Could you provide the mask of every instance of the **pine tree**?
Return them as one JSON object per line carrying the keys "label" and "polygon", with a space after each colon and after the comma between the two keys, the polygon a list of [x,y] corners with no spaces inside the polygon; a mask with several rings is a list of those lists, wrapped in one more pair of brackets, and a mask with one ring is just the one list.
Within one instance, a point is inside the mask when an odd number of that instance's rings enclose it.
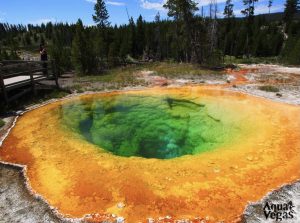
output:
{"label": "pine tree", "polygon": [[245,25],[247,29],[247,32],[245,46],[245,53],[249,58],[250,56],[250,49],[249,49],[252,43],[253,31],[253,25],[255,6],[255,2],[259,1],[257,0],[243,0],[244,5],[246,8],[240,12],[245,16],[247,20]]}
{"label": "pine tree", "polygon": [[288,24],[293,20],[294,16],[299,9],[299,0],[287,0],[285,4],[284,15],[284,20],[286,24]]}
{"label": "pine tree", "polygon": [[273,4],[273,0],[269,0],[268,2],[269,14],[271,13],[271,8]]}
{"label": "pine tree", "polygon": [[84,27],[82,21],[79,19],[76,25],[76,31],[74,39],[72,45],[71,57],[72,63],[75,69],[77,74],[87,74],[91,70],[89,66],[89,60],[90,55],[88,43],[88,36],[86,35]]}
{"label": "pine tree", "polygon": [[161,27],[160,23],[161,23],[160,17],[160,13],[158,12],[155,17],[155,25],[156,23],[155,32],[155,37],[156,53],[155,57],[157,60],[161,60],[162,58],[162,51],[161,34]]}
{"label": "pine tree", "polygon": [[137,44],[137,53],[139,56],[143,54],[143,52],[145,45],[145,33],[144,22],[142,16],[140,15],[138,19],[136,24],[137,24],[136,40]]}
{"label": "pine tree", "polygon": [[191,19],[196,11],[198,10],[196,1],[191,0],[168,0],[164,6],[167,10],[168,8],[168,16],[176,18],[174,19],[176,20],[181,20],[186,21]]}
{"label": "pine tree", "polygon": [[233,10],[234,4],[233,6],[232,0],[226,0],[224,11],[224,14],[223,12],[226,21],[225,36],[223,52],[223,55],[226,55],[226,53],[229,53],[230,57],[231,56],[233,52],[232,53],[233,43],[232,34],[230,33],[232,25],[232,20],[233,20],[235,15],[234,14]]}
{"label": "pine tree", "polygon": [[120,58],[124,61],[126,60],[127,55],[131,54],[130,53],[129,50],[130,52],[129,45],[128,34],[127,34],[123,36],[120,48],[119,54]]}
{"label": "pine tree", "polygon": [[43,34],[40,34],[40,40],[39,40],[41,45],[45,45],[45,39]]}
{"label": "pine tree", "polygon": [[300,39],[299,37],[296,43],[295,41],[295,44],[292,50],[289,55],[289,63],[293,64],[294,65],[299,65],[300,63],[300,56],[299,58],[300,52]]}
{"label": "pine tree", "polygon": [[100,64],[103,64],[104,59],[106,56],[106,51],[105,46],[106,44],[100,32],[99,31],[97,38],[95,40],[95,47],[96,55]]}
{"label": "pine tree", "polygon": [[103,28],[104,28],[110,25],[109,20],[108,22],[109,17],[108,10],[107,12],[105,1],[103,0],[97,0],[97,1],[94,7],[95,15],[93,15],[93,19],[95,23],[96,23],[98,27]]}
{"label": "pine tree", "polygon": [[114,67],[114,66],[118,65],[118,47],[115,41],[114,41],[110,44],[109,48],[108,59],[108,63],[110,67]]}
{"label": "pine tree", "polygon": [[226,0],[224,11],[224,17],[228,19],[234,17],[234,14],[233,9],[234,5],[232,4],[232,0]]}
{"label": "pine tree", "polygon": [[58,70],[56,70],[59,76],[65,71],[69,70],[71,67],[71,63],[70,59],[71,53],[69,48],[65,47],[62,40],[58,37],[58,33],[56,31],[55,34],[53,38],[52,45],[50,48],[50,51],[51,59],[55,60],[56,68]]}
{"label": "pine tree", "polygon": [[129,42],[128,42],[130,50],[130,54],[132,57],[136,57],[136,50],[137,52],[136,47],[137,49],[136,44],[136,26],[134,21],[132,17],[131,17],[129,21],[129,28],[128,26],[129,33]]}
{"label": "pine tree", "polygon": [[[195,12],[198,10],[197,4],[195,1],[191,0],[168,0],[164,5],[164,6],[168,11],[168,16],[172,17],[174,18],[176,22],[183,22],[184,26],[183,28],[185,31],[185,37],[183,38],[183,42],[185,51],[185,55],[184,55],[186,62],[189,62],[191,58],[191,54],[192,50],[196,50],[195,44],[193,40],[193,34],[192,36],[193,31],[192,29],[193,25],[193,21]],[[195,51],[196,59],[199,63],[199,56]]]}
{"label": "pine tree", "polygon": [[47,39],[52,39],[53,31],[53,26],[52,22],[48,22],[46,25],[45,29],[46,29],[45,35]]}
{"label": "pine tree", "polygon": [[243,0],[244,7],[245,5],[246,7],[245,9],[240,12],[244,15],[245,15],[248,20],[250,20],[251,23],[254,16],[255,6],[255,2],[258,2],[258,0]]}
{"label": "pine tree", "polygon": [[[145,59],[168,59],[176,61],[206,63],[218,61],[221,50],[226,55],[245,56],[279,56],[285,63],[299,64],[299,54],[300,24],[295,16],[299,1],[288,0],[286,4],[285,17],[286,32],[282,33],[281,23],[277,20],[265,20],[263,16],[254,19],[254,0],[245,0],[245,19],[234,19],[233,0],[226,0],[224,15],[225,19],[213,20],[215,10],[212,10],[212,19],[202,18],[196,14],[196,4],[191,4],[200,1],[176,0],[165,0],[169,14],[175,19],[169,20],[161,20],[158,14],[153,22],[145,22],[141,16],[137,21],[130,19],[128,24],[120,26],[101,28],[101,22],[97,23],[99,27],[84,27],[82,23],[78,24],[59,24],[61,23],[34,25],[15,25],[0,23],[0,57],[9,59],[15,56],[15,52],[23,46],[22,43],[34,48],[40,42],[48,42],[50,56],[56,60],[62,72],[70,68],[70,58],[77,73],[84,74],[94,72],[93,68],[98,68],[97,72],[111,65],[110,67],[120,65],[120,61],[124,63],[132,59],[128,55],[139,58],[143,55]],[[274,0],[265,1],[271,12]],[[217,26],[212,26],[213,21]]]}

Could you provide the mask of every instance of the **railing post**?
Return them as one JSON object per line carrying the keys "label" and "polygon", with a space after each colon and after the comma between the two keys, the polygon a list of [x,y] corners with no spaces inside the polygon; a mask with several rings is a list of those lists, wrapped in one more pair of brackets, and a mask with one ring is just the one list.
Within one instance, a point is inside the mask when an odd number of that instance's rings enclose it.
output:
{"label": "railing post", "polygon": [[35,83],[32,70],[31,65],[30,63],[27,63],[28,67],[28,74],[29,72],[31,82],[32,90],[35,96],[37,95],[37,92],[35,87]]}
{"label": "railing post", "polygon": [[6,90],[3,76],[4,74],[2,68],[2,64],[0,64],[0,85],[2,89],[3,93],[4,100],[7,105],[8,103],[8,96]]}

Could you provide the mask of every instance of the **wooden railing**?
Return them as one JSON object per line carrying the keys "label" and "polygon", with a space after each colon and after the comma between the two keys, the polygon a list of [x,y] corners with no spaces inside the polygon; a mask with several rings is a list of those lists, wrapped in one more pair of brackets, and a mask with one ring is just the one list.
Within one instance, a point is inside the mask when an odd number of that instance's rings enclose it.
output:
{"label": "wooden railing", "polygon": [[31,90],[35,95],[37,94],[36,87],[38,85],[42,85],[41,81],[47,80],[51,80],[55,81],[55,86],[59,89],[58,79],[56,70],[55,61],[0,61],[0,87],[4,100],[6,104],[18,98]]}

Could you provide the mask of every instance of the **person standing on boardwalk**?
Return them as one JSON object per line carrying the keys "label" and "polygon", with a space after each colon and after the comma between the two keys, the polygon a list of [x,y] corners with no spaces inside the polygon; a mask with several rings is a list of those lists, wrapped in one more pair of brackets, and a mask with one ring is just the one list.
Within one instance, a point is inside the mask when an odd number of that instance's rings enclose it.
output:
{"label": "person standing on boardwalk", "polygon": [[43,69],[44,69],[43,73],[47,75],[48,74],[47,70],[47,66],[48,56],[45,46],[42,44],[40,44],[40,59],[43,63],[44,61],[43,65]]}
{"label": "person standing on boardwalk", "polygon": [[48,59],[48,55],[45,47],[42,43],[40,46],[40,57],[41,61],[47,61]]}

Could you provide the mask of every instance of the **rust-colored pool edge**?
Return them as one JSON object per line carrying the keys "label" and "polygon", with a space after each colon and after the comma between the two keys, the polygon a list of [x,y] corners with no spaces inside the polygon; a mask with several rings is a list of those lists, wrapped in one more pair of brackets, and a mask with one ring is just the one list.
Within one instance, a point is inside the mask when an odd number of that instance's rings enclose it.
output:
{"label": "rust-colored pool edge", "polygon": [[[23,179],[23,182],[26,189],[32,197],[38,201],[40,201],[46,205],[46,206],[51,212],[53,214],[59,219],[63,222],[79,223],[84,222],[88,222],[89,220],[87,219],[93,219],[95,216],[96,218],[100,216],[99,214],[87,214],[79,218],[66,217],[63,213],[59,212],[57,208],[50,205],[48,201],[41,195],[34,191],[29,183],[29,180],[27,174],[27,167],[26,165],[22,165],[10,163],[8,162],[0,161],[0,167],[16,169],[20,174]],[[248,206],[250,206],[259,202],[274,192],[279,191],[283,188],[287,186],[290,186],[297,183],[298,182],[300,182],[300,179],[298,179],[293,182],[283,184],[276,188],[271,189],[270,191],[265,194],[262,198],[256,201],[249,201],[247,205],[244,207],[244,211],[243,212],[240,216],[236,216],[236,218],[232,223],[246,222],[245,221],[245,212]],[[111,214],[107,214],[109,215],[101,215],[101,217],[105,217],[108,218],[110,217],[115,219],[119,216],[114,216]],[[99,221],[93,221],[93,220],[90,222],[96,222],[100,223],[103,221],[97,222]],[[4,141],[0,141],[1,144]],[[198,221],[201,222],[201,219]],[[115,221],[110,222],[114,223]],[[104,221],[107,222],[109,221]],[[161,222],[163,221],[158,221]]]}
{"label": "rust-colored pool edge", "polygon": [[[29,182],[29,178],[27,174],[27,166],[13,163],[7,162],[0,160],[0,166],[7,167],[14,169],[20,172],[26,189],[30,194],[35,199],[44,203],[54,215],[62,221],[65,222],[79,223],[80,222],[95,222],[100,223],[103,221],[95,221],[96,218],[101,219],[105,218],[107,223],[108,218],[115,219],[110,223],[114,223],[118,216],[110,214],[96,213],[87,213],[80,218],[74,218],[71,216],[68,217],[64,214],[58,211],[58,209],[50,204],[44,197],[36,192],[31,186]],[[71,94],[65,97],[57,99],[51,99],[42,103],[33,105],[26,108],[17,115],[15,117],[11,125],[6,132],[4,136],[0,137],[0,149],[12,130],[15,126],[19,118],[26,113],[27,113],[50,104],[62,101],[71,100],[78,98],[82,96],[102,94],[109,93],[113,94],[116,93],[120,93],[128,91],[132,92],[150,89],[162,89],[167,87],[140,87],[138,88],[134,88],[118,90],[100,91],[93,92],[89,92]],[[277,104],[286,104],[293,107],[299,107],[299,105],[292,104],[287,102],[281,102],[272,100],[266,97],[256,95],[241,91],[233,90],[228,88],[228,85],[210,85],[188,84],[190,85],[178,86],[170,86],[166,88],[170,88],[169,89],[192,86],[200,86],[204,88],[211,89],[221,89],[224,91],[255,97],[264,101],[271,101]],[[244,214],[248,206],[256,203],[262,200],[273,192],[278,191],[287,186],[295,184],[300,181],[300,178],[291,182],[283,184],[279,186],[268,191],[264,196],[259,199],[255,201],[248,201],[248,204],[244,207],[244,211],[231,222],[234,223],[245,222],[245,218]],[[197,222],[201,222],[202,219],[189,219],[190,221]],[[174,219],[171,221],[179,221],[183,219]],[[168,218],[165,218],[169,223]],[[156,222],[157,219],[152,219]],[[165,221],[158,221],[162,223]],[[148,219],[146,217],[145,221]]]}
{"label": "rust-colored pool edge", "polygon": [[32,188],[29,182],[27,174],[27,167],[26,165],[22,165],[10,163],[8,162],[0,161],[0,167],[13,169],[17,171],[21,174],[21,176],[23,179],[23,183],[27,191],[34,199],[41,202],[45,204],[48,210],[50,210],[52,214],[53,214],[58,218],[63,221],[68,222],[73,222],[75,223],[80,222],[85,219],[83,218],[85,217],[79,218],[68,218],[63,214],[58,211],[57,208],[54,207],[50,205],[48,201],[41,195],[35,192]]}
{"label": "rust-colored pool edge", "polygon": [[[81,218],[67,218],[64,214],[60,213],[56,207],[51,206],[47,200],[41,195],[34,191],[29,182],[29,178],[27,174],[27,167],[28,166],[19,164],[7,162],[0,160],[0,167],[9,168],[13,169],[17,171],[21,174],[21,176],[23,179],[23,184],[25,187],[27,191],[35,200],[40,201],[45,204],[48,209],[58,218],[62,221],[70,222],[74,222],[75,223],[83,221],[85,216]],[[70,94],[69,96],[63,98],[57,99],[51,99],[45,102],[31,106],[30,106],[23,111],[18,114],[14,117],[11,125],[7,130],[3,136],[0,136],[0,149],[2,149],[3,142],[4,142],[9,135],[12,130],[15,126],[19,118],[26,113],[47,105],[53,103],[70,98]],[[71,95],[72,97],[75,95]]]}

